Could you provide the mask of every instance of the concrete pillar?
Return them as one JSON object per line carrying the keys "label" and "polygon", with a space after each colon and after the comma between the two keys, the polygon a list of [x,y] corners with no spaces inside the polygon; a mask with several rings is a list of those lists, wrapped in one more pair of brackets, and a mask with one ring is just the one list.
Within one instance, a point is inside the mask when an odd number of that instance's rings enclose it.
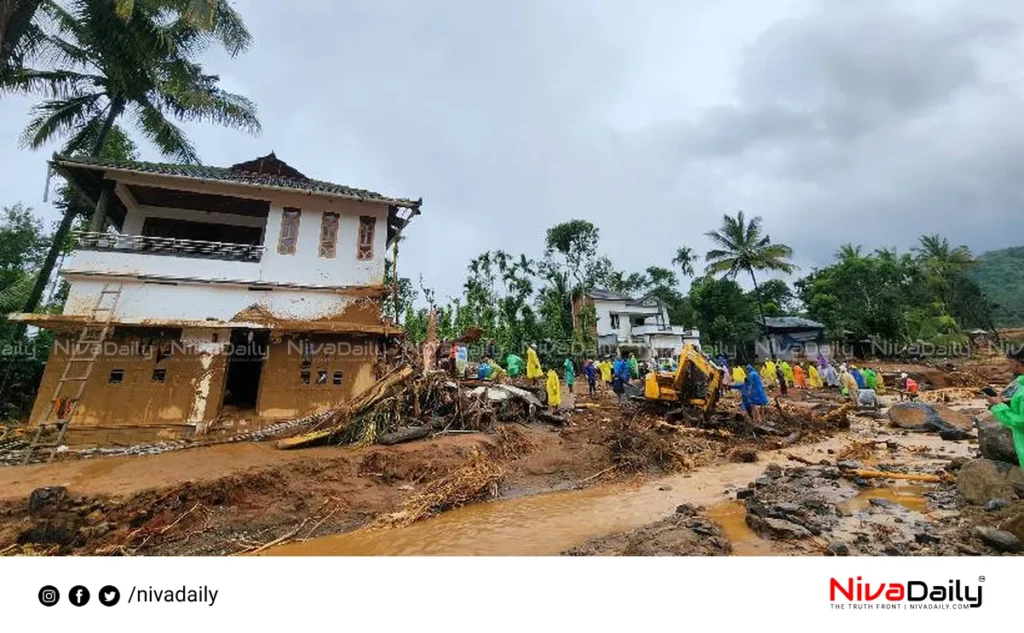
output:
{"label": "concrete pillar", "polygon": [[105,180],[102,183],[101,189],[93,215],[90,224],[90,232],[104,232],[106,225],[106,221],[108,216],[109,206],[114,195],[114,189],[116,182]]}

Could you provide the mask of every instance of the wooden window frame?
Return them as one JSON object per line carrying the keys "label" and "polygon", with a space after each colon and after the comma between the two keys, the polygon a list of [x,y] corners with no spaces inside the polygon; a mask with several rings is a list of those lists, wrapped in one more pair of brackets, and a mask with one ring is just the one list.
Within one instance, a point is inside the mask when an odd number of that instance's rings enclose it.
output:
{"label": "wooden window frame", "polygon": [[336,257],[337,251],[337,244],[340,221],[340,214],[335,212],[324,212],[322,216],[319,246],[319,257],[332,259]]}
{"label": "wooden window frame", "polygon": [[[301,220],[301,209],[290,207],[284,207],[283,212],[277,250],[278,254],[283,255],[294,255],[297,249],[297,245]],[[294,222],[290,222],[291,218],[294,218]]]}
{"label": "wooden window frame", "polygon": [[375,230],[377,218],[373,216],[359,216],[359,228],[357,234],[357,260],[365,261],[374,259],[374,252]]}

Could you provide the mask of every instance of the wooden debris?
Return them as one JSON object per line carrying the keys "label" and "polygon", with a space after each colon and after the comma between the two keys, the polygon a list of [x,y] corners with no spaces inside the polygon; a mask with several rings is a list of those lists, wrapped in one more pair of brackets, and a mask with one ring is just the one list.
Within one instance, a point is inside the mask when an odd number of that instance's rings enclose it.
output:
{"label": "wooden debris", "polygon": [[867,479],[874,478],[892,479],[922,482],[927,483],[943,483],[951,480],[951,477],[925,473],[904,473],[885,471],[855,469],[848,472],[854,476]]}

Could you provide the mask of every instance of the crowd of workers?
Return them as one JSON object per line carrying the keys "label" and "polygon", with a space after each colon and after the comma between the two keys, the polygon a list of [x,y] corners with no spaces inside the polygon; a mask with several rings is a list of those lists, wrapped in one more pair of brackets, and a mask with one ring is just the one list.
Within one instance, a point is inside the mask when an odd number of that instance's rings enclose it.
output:
{"label": "crowd of workers", "polygon": [[[825,354],[819,354],[816,362],[805,362],[795,361],[791,365],[787,360],[767,359],[759,370],[749,363],[744,368],[738,364],[731,367],[726,357],[719,356],[717,363],[723,369],[724,387],[740,391],[744,410],[755,420],[761,420],[761,407],[768,405],[768,392],[777,390],[780,395],[786,396],[789,389],[837,389],[843,397],[862,407],[879,408],[878,396],[886,392],[886,386],[882,373],[867,367],[860,367],[843,363],[837,366]],[[917,399],[919,388],[917,382],[901,371],[897,387],[901,398]]]}

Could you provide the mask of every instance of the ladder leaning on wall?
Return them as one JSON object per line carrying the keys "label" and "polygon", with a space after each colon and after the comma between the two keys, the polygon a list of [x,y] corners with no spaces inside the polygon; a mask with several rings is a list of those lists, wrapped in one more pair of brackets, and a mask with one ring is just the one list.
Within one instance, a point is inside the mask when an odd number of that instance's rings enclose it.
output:
{"label": "ladder leaning on wall", "polygon": [[[118,282],[105,284],[90,313],[90,320],[83,329],[70,353],[62,373],[55,387],[45,414],[40,420],[32,439],[25,451],[23,463],[28,463],[37,449],[50,448],[50,453],[46,461],[51,461],[61,445],[92,372],[96,359],[102,352],[102,348],[111,328],[111,323],[119,303],[123,285]],[[57,437],[52,441],[45,440],[55,433]]]}

